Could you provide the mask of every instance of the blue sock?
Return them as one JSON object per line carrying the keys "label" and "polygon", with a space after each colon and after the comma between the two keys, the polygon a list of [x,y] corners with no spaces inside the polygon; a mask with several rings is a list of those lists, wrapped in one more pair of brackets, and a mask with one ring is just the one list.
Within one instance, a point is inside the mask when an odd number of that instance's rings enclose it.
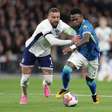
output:
{"label": "blue sock", "polygon": [[69,82],[70,80],[70,76],[72,72],[72,68],[70,66],[66,65],[65,65],[62,71],[62,80],[64,89],[68,89]]}
{"label": "blue sock", "polygon": [[86,82],[89,87],[93,96],[94,95],[96,94],[96,83],[94,79],[90,79],[89,77],[86,77]]}

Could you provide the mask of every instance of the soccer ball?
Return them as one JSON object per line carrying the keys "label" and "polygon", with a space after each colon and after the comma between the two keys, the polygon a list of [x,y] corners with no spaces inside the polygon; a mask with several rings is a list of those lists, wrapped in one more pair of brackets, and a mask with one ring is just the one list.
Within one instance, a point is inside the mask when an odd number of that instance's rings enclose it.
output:
{"label": "soccer ball", "polygon": [[64,105],[68,107],[72,107],[77,105],[78,104],[78,100],[76,96],[77,95],[74,95],[69,92],[65,94],[64,93],[63,101]]}

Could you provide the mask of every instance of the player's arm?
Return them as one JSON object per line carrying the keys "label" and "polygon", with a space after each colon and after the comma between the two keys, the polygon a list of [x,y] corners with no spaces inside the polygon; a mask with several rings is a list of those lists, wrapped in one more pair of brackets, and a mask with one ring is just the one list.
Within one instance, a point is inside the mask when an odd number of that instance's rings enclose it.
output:
{"label": "player's arm", "polygon": [[88,43],[91,37],[92,36],[88,33],[86,33],[84,34],[82,39],[78,39],[80,38],[76,39],[76,40],[75,44],[74,44],[69,47],[67,47],[63,49],[63,53],[66,54],[69,52],[71,52],[77,48],[78,47],[86,43]]}
{"label": "player's arm", "polygon": [[75,49],[75,48],[80,46],[86,43],[88,43],[91,37],[92,36],[88,33],[86,33],[84,34],[82,39],[76,39],[75,45],[70,46],[70,47],[72,50]]}
{"label": "player's arm", "polygon": [[44,35],[44,36],[50,44],[52,46],[58,46],[69,45],[73,43],[74,41],[73,37],[71,40],[64,40],[56,38],[51,32],[48,33]]}
{"label": "player's arm", "polygon": [[88,33],[86,33],[82,36],[84,37],[75,43],[77,47],[78,47],[86,43],[88,43],[91,37],[92,36]]}
{"label": "player's arm", "polygon": [[63,33],[67,35],[72,36],[76,35],[76,31],[72,28],[68,26],[64,31],[63,29]]}

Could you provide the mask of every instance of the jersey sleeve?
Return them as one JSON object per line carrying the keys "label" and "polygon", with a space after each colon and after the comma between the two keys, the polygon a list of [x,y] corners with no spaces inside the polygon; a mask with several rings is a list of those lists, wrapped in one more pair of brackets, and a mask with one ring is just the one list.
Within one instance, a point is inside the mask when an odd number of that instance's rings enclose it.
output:
{"label": "jersey sleeve", "polygon": [[51,46],[59,46],[68,45],[72,44],[72,41],[70,40],[64,40],[56,38],[55,37],[52,33],[48,32],[50,33],[48,33],[45,35],[44,36]]}
{"label": "jersey sleeve", "polygon": [[51,32],[51,27],[48,26],[48,28],[46,24],[44,26],[44,24],[41,26],[39,26],[40,33],[41,31],[43,35],[45,35],[50,32]]}
{"label": "jersey sleeve", "polygon": [[[56,38],[57,37],[53,34],[52,30],[52,26],[48,23],[50,22],[45,21],[47,22],[43,22],[39,27],[39,29],[40,29],[42,33],[44,38],[48,41],[51,46],[59,46],[68,45],[72,43],[72,41],[70,40],[63,40]],[[62,29],[63,31],[62,27],[59,27],[61,32]]]}

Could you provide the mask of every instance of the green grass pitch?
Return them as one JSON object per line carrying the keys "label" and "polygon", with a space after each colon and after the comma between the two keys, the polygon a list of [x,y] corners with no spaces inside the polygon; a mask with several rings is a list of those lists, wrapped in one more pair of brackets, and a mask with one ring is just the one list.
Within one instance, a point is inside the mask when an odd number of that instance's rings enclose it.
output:
{"label": "green grass pitch", "polygon": [[56,99],[54,94],[61,88],[61,82],[60,77],[56,77],[55,75],[54,80],[52,86],[51,85],[52,93],[53,93],[51,97],[47,98],[44,97],[42,93],[42,80],[41,78],[37,76],[33,76],[31,77],[28,91],[29,91],[29,103],[26,105],[20,105],[19,102],[20,92],[20,88],[19,83],[20,77],[16,76],[0,76],[0,112],[112,112],[112,82],[97,82],[98,90],[99,95],[100,93],[100,103],[98,104],[93,104],[90,96],[90,92],[84,80],[78,77],[72,77],[72,79],[70,83],[70,90],[78,96],[79,103],[78,104],[76,107],[65,107],[63,104],[62,99]]}

